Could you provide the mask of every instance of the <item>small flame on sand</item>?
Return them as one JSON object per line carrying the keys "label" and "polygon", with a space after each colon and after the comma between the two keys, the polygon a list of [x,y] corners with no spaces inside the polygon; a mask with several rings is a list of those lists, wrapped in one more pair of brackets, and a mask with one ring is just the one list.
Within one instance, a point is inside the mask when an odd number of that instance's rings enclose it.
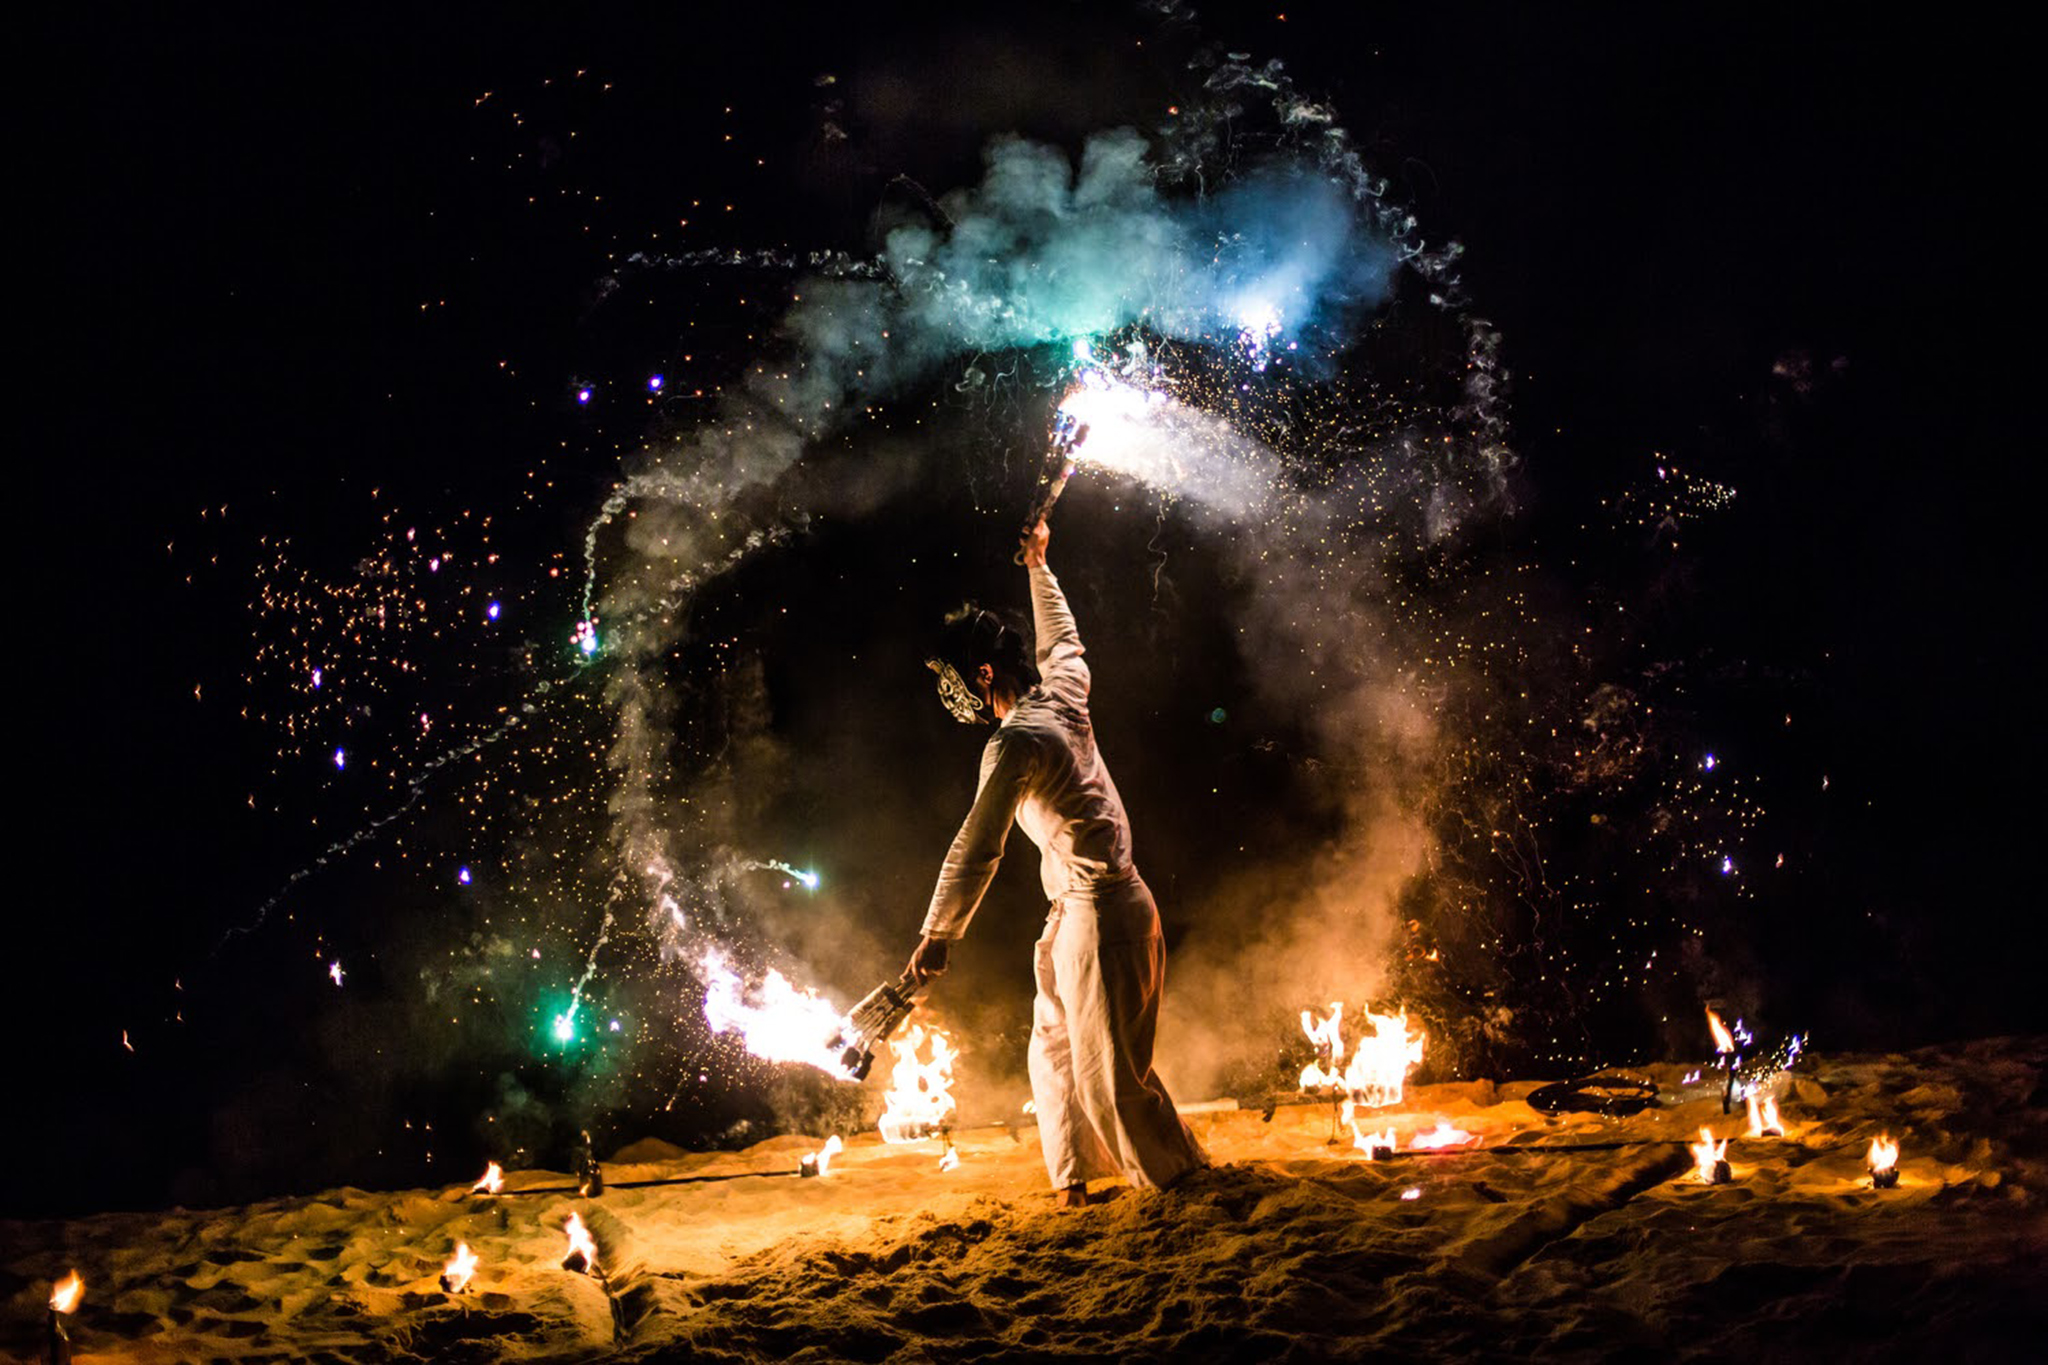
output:
{"label": "small flame on sand", "polygon": [[1354,1141],[1357,1148],[1370,1154],[1376,1150],[1384,1150],[1390,1153],[1398,1149],[1398,1140],[1396,1130],[1391,1126],[1379,1133],[1361,1133],[1354,1127]]}
{"label": "small flame on sand", "polygon": [[75,1311],[82,1298],[85,1283],[75,1267],[62,1279],[54,1283],[49,1300],[49,1307],[57,1313],[69,1314]]}
{"label": "small flame on sand", "polygon": [[578,1213],[571,1211],[563,1227],[569,1242],[569,1254],[563,1262],[563,1268],[589,1274],[598,1274],[598,1246]]}
{"label": "small flame on sand", "polygon": [[452,1295],[465,1292],[479,1264],[479,1259],[463,1241],[458,1241],[453,1254],[444,1267],[441,1280],[444,1290]]}
{"label": "small flame on sand", "polygon": [[[885,1143],[911,1142],[941,1132],[954,1114],[956,1105],[951,1093],[956,1046],[944,1030],[913,1025],[890,1044],[894,1057],[890,1088],[885,1097],[885,1109],[877,1125]],[[928,1060],[923,1054],[928,1041],[930,1052]]]}
{"label": "small flame on sand", "polygon": [[485,1173],[472,1187],[471,1193],[495,1195],[501,1192],[503,1184],[503,1172],[500,1164],[494,1161],[488,1161]]}
{"label": "small flame on sand", "polygon": [[1448,1120],[1440,1118],[1435,1129],[1415,1135],[1411,1140],[1411,1148],[1421,1150],[1442,1148],[1459,1145],[1474,1140],[1476,1135],[1453,1126]]}
{"label": "small flame on sand", "polygon": [[1710,1128],[1703,1126],[1700,1131],[1702,1141],[1688,1146],[1696,1161],[1696,1174],[1703,1183],[1714,1184],[1721,1179],[1717,1169],[1724,1162],[1728,1139],[1715,1140]]}
{"label": "small flame on sand", "polygon": [[1895,1169],[1900,1153],[1899,1145],[1886,1134],[1872,1140],[1867,1159],[1868,1167],[1873,1176],[1885,1174]]}
{"label": "small flame on sand", "polygon": [[1707,1023],[1714,1040],[1717,1053],[1732,1053],[1736,1051],[1736,1042],[1731,1032],[1712,1008],[1707,1008],[1706,1013]]}
{"label": "small flame on sand", "polygon": [[1752,1090],[1746,1096],[1750,1137],[1779,1136],[1783,1135],[1783,1126],[1774,1096],[1766,1094],[1760,1100],[1756,1092]]}
{"label": "small flame on sand", "polygon": [[940,1159],[939,1168],[941,1172],[948,1172],[958,1168],[960,1160],[957,1150],[949,1146]]}
{"label": "small flame on sand", "polygon": [[844,1142],[838,1134],[832,1134],[818,1151],[807,1154],[800,1159],[800,1173],[809,1174],[821,1177],[829,1173],[830,1160],[844,1148]]}

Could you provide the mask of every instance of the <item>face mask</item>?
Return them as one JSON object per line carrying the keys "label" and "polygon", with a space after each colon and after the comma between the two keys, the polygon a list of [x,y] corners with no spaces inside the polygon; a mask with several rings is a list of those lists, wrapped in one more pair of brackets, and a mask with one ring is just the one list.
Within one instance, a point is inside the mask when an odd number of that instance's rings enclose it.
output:
{"label": "face mask", "polygon": [[941,701],[956,720],[966,724],[975,724],[982,720],[986,703],[968,687],[957,670],[950,663],[934,658],[927,660],[927,665],[937,676],[937,686]]}

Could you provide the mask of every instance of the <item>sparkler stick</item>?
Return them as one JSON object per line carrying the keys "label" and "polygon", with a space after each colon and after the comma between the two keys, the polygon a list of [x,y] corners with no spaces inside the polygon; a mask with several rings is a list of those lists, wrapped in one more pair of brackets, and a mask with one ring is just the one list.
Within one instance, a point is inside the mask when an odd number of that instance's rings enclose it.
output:
{"label": "sparkler stick", "polygon": [[[1049,516],[1075,469],[1075,452],[1088,435],[1089,427],[1064,410],[1055,410],[1046,464],[1041,472],[1032,506],[1021,528],[1021,534],[1029,535],[1038,524]],[[1014,563],[1024,563],[1021,548],[1014,557]]]}

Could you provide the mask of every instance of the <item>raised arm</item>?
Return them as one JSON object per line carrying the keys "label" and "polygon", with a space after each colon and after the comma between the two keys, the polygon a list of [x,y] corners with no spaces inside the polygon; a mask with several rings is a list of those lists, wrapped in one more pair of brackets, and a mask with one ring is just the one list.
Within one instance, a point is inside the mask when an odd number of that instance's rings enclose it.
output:
{"label": "raised arm", "polygon": [[1076,676],[1085,691],[1089,685],[1089,674],[1082,657],[1084,651],[1072,613],[1057,580],[1047,564],[1046,552],[1049,545],[1049,526],[1042,520],[1023,538],[1022,549],[1031,585],[1038,664],[1041,673],[1067,672]]}

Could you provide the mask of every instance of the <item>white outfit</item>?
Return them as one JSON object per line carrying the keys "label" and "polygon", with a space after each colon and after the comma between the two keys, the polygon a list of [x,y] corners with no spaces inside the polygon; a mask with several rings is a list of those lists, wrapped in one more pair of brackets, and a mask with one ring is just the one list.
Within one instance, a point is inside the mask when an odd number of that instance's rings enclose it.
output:
{"label": "white outfit", "polygon": [[1041,848],[1040,878],[1051,908],[1035,953],[1036,999],[1028,1060],[1043,1152],[1053,1186],[1061,1188],[1102,1176],[1123,1175],[1135,1186],[1163,1185],[1208,1160],[1150,1065],[1164,978],[1164,949],[1155,902],[1132,862],[1129,822],[1113,781],[1095,746],[1088,709],[1090,674],[1071,612],[1050,569],[1034,565],[1030,571],[1041,682],[1022,697],[984,748],[977,796],[948,853],[923,927],[927,938],[962,938],[996,871],[1013,821]]}

